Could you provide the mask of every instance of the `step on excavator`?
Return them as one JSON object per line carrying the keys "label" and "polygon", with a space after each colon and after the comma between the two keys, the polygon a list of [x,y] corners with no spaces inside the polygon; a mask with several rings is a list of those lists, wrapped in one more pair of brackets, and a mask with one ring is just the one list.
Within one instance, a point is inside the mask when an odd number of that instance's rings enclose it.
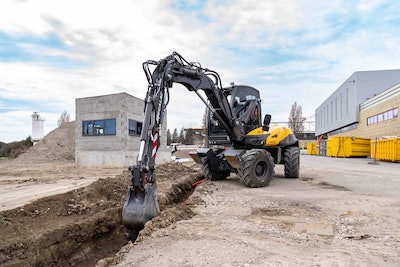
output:
{"label": "step on excavator", "polygon": [[145,223],[157,216],[160,211],[158,203],[157,184],[155,174],[155,160],[160,143],[160,132],[169,98],[169,89],[176,83],[181,84],[190,91],[196,93],[200,99],[207,106],[207,116],[208,146],[189,154],[195,162],[201,164],[204,177],[214,181],[227,179],[233,173],[237,174],[241,183],[249,187],[263,187],[268,186],[273,177],[275,164],[283,164],[285,178],[298,178],[300,169],[300,153],[296,137],[289,128],[278,126],[270,126],[272,116],[268,114],[261,120],[261,102],[259,90],[249,86],[232,84],[228,87],[222,87],[221,79],[217,72],[203,67],[197,62],[187,62],[177,51],[172,54],[158,61],[150,60],[143,63],[143,69],[148,81],[148,88],[145,100],[144,116],[139,149],[136,165],[130,166],[131,178],[126,201],[123,208],[122,215],[123,222],[128,229],[142,229]]}

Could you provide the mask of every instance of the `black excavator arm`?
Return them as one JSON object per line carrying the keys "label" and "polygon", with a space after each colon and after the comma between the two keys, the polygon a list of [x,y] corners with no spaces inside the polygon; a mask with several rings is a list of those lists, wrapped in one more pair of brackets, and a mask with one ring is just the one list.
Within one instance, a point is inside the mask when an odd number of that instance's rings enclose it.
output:
{"label": "black excavator arm", "polygon": [[[274,161],[278,163],[283,162],[285,169],[285,177],[297,178],[299,174],[299,155],[298,142],[291,131],[284,127],[277,127],[271,133],[269,125],[272,116],[267,114],[261,123],[261,102],[259,91],[253,87],[242,85],[223,88],[221,84],[221,80],[217,72],[201,67],[199,63],[190,63],[177,53],[173,53],[160,61],[147,61],[142,64],[148,81],[148,88],[145,100],[144,118],[140,140],[140,147],[137,159],[136,165],[129,167],[131,174],[131,180],[126,201],[122,213],[123,221],[127,228],[134,229],[141,229],[145,224],[159,213],[156,178],[154,174],[156,153],[160,145],[160,132],[169,98],[169,90],[175,83],[182,84],[190,91],[195,92],[208,108],[209,119],[209,144],[216,145],[216,148],[200,148],[191,155],[195,162],[202,164],[203,174],[211,180],[219,180],[226,179],[232,172],[236,173],[243,184],[250,187],[258,187],[267,186],[272,178],[274,170]],[[200,94],[199,90],[203,91],[205,95]]]}
{"label": "black excavator arm", "polygon": [[[197,63],[189,63],[182,56],[175,52],[165,58],[158,61],[147,61],[143,63],[143,68],[148,81],[148,88],[145,100],[144,118],[140,140],[140,148],[136,165],[129,167],[131,174],[131,183],[128,189],[128,195],[123,210],[122,215],[123,221],[127,228],[134,229],[139,229],[143,227],[145,223],[155,217],[159,212],[156,179],[154,174],[156,153],[160,145],[160,131],[163,121],[166,107],[169,101],[169,90],[175,82],[184,85],[189,91],[195,92],[206,105],[221,124],[232,142],[239,142],[243,140],[244,134],[242,131],[235,130],[235,125],[239,124],[236,117],[233,113],[227,98],[230,92],[222,88],[220,78],[217,72],[203,68]],[[197,90],[203,90],[207,98],[206,100]],[[150,69],[151,65],[155,66],[152,73]],[[244,127],[237,127],[238,130]]]}

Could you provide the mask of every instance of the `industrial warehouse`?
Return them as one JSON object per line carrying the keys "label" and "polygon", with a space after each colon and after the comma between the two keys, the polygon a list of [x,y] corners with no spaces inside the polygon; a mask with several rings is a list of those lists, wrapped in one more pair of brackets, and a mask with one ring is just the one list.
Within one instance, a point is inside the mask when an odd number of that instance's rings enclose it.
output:
{"label": "industrial warehouse", "polygon": [[400,70],[383,70],[379,71],[360,71],[353,74],[330,96],[315,110],[316,125],[315,134],[320,137],[318,142],[308,144],[308,154],[316,154],[330,156],[348,157],[355,156],[369,156],[383,160],[396,161],[400,161],[400,121],[398,113],[400,102]]}

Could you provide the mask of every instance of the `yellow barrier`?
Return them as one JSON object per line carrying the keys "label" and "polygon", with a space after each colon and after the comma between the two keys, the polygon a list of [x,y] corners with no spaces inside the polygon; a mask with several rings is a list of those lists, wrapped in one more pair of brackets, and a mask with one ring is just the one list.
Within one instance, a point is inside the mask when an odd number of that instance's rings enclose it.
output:
{"label": "yellow barrier", "polygon": [[[400,137],[395,137],[393,138],[383,139],[379,140],[376,142],[375,140],[371,141],[371,157],[379,160],[396,162],[400,161]],[[376,146],[376,151],[375,149]]]}
{"label": "yellow barrier", "polygon": [[370,139],[351,136],[339,136],[337,137],[330,137],[327,141],[327,148],[326,152],[327,156],[334,157],[368,157],[370,154]]}
{"label": "yellow barrier", "polygon": [[319,155],[319,150],[318,143],[316,142],[311,142],[307,144],[307,154],[310,155]]}

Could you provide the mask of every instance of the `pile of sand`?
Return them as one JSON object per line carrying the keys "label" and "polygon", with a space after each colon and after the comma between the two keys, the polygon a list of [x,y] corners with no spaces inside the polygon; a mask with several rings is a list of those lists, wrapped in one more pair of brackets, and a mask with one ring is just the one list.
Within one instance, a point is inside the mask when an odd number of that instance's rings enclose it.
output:
{"label": "pile of sand", "polygon": [[16,161],[32,162],[43,163],[51,161],[75,161],[75,121],[71,122],[67,122],[63,124],[59,127],[55,129],[48,134],[38,143],[19,156]]}

